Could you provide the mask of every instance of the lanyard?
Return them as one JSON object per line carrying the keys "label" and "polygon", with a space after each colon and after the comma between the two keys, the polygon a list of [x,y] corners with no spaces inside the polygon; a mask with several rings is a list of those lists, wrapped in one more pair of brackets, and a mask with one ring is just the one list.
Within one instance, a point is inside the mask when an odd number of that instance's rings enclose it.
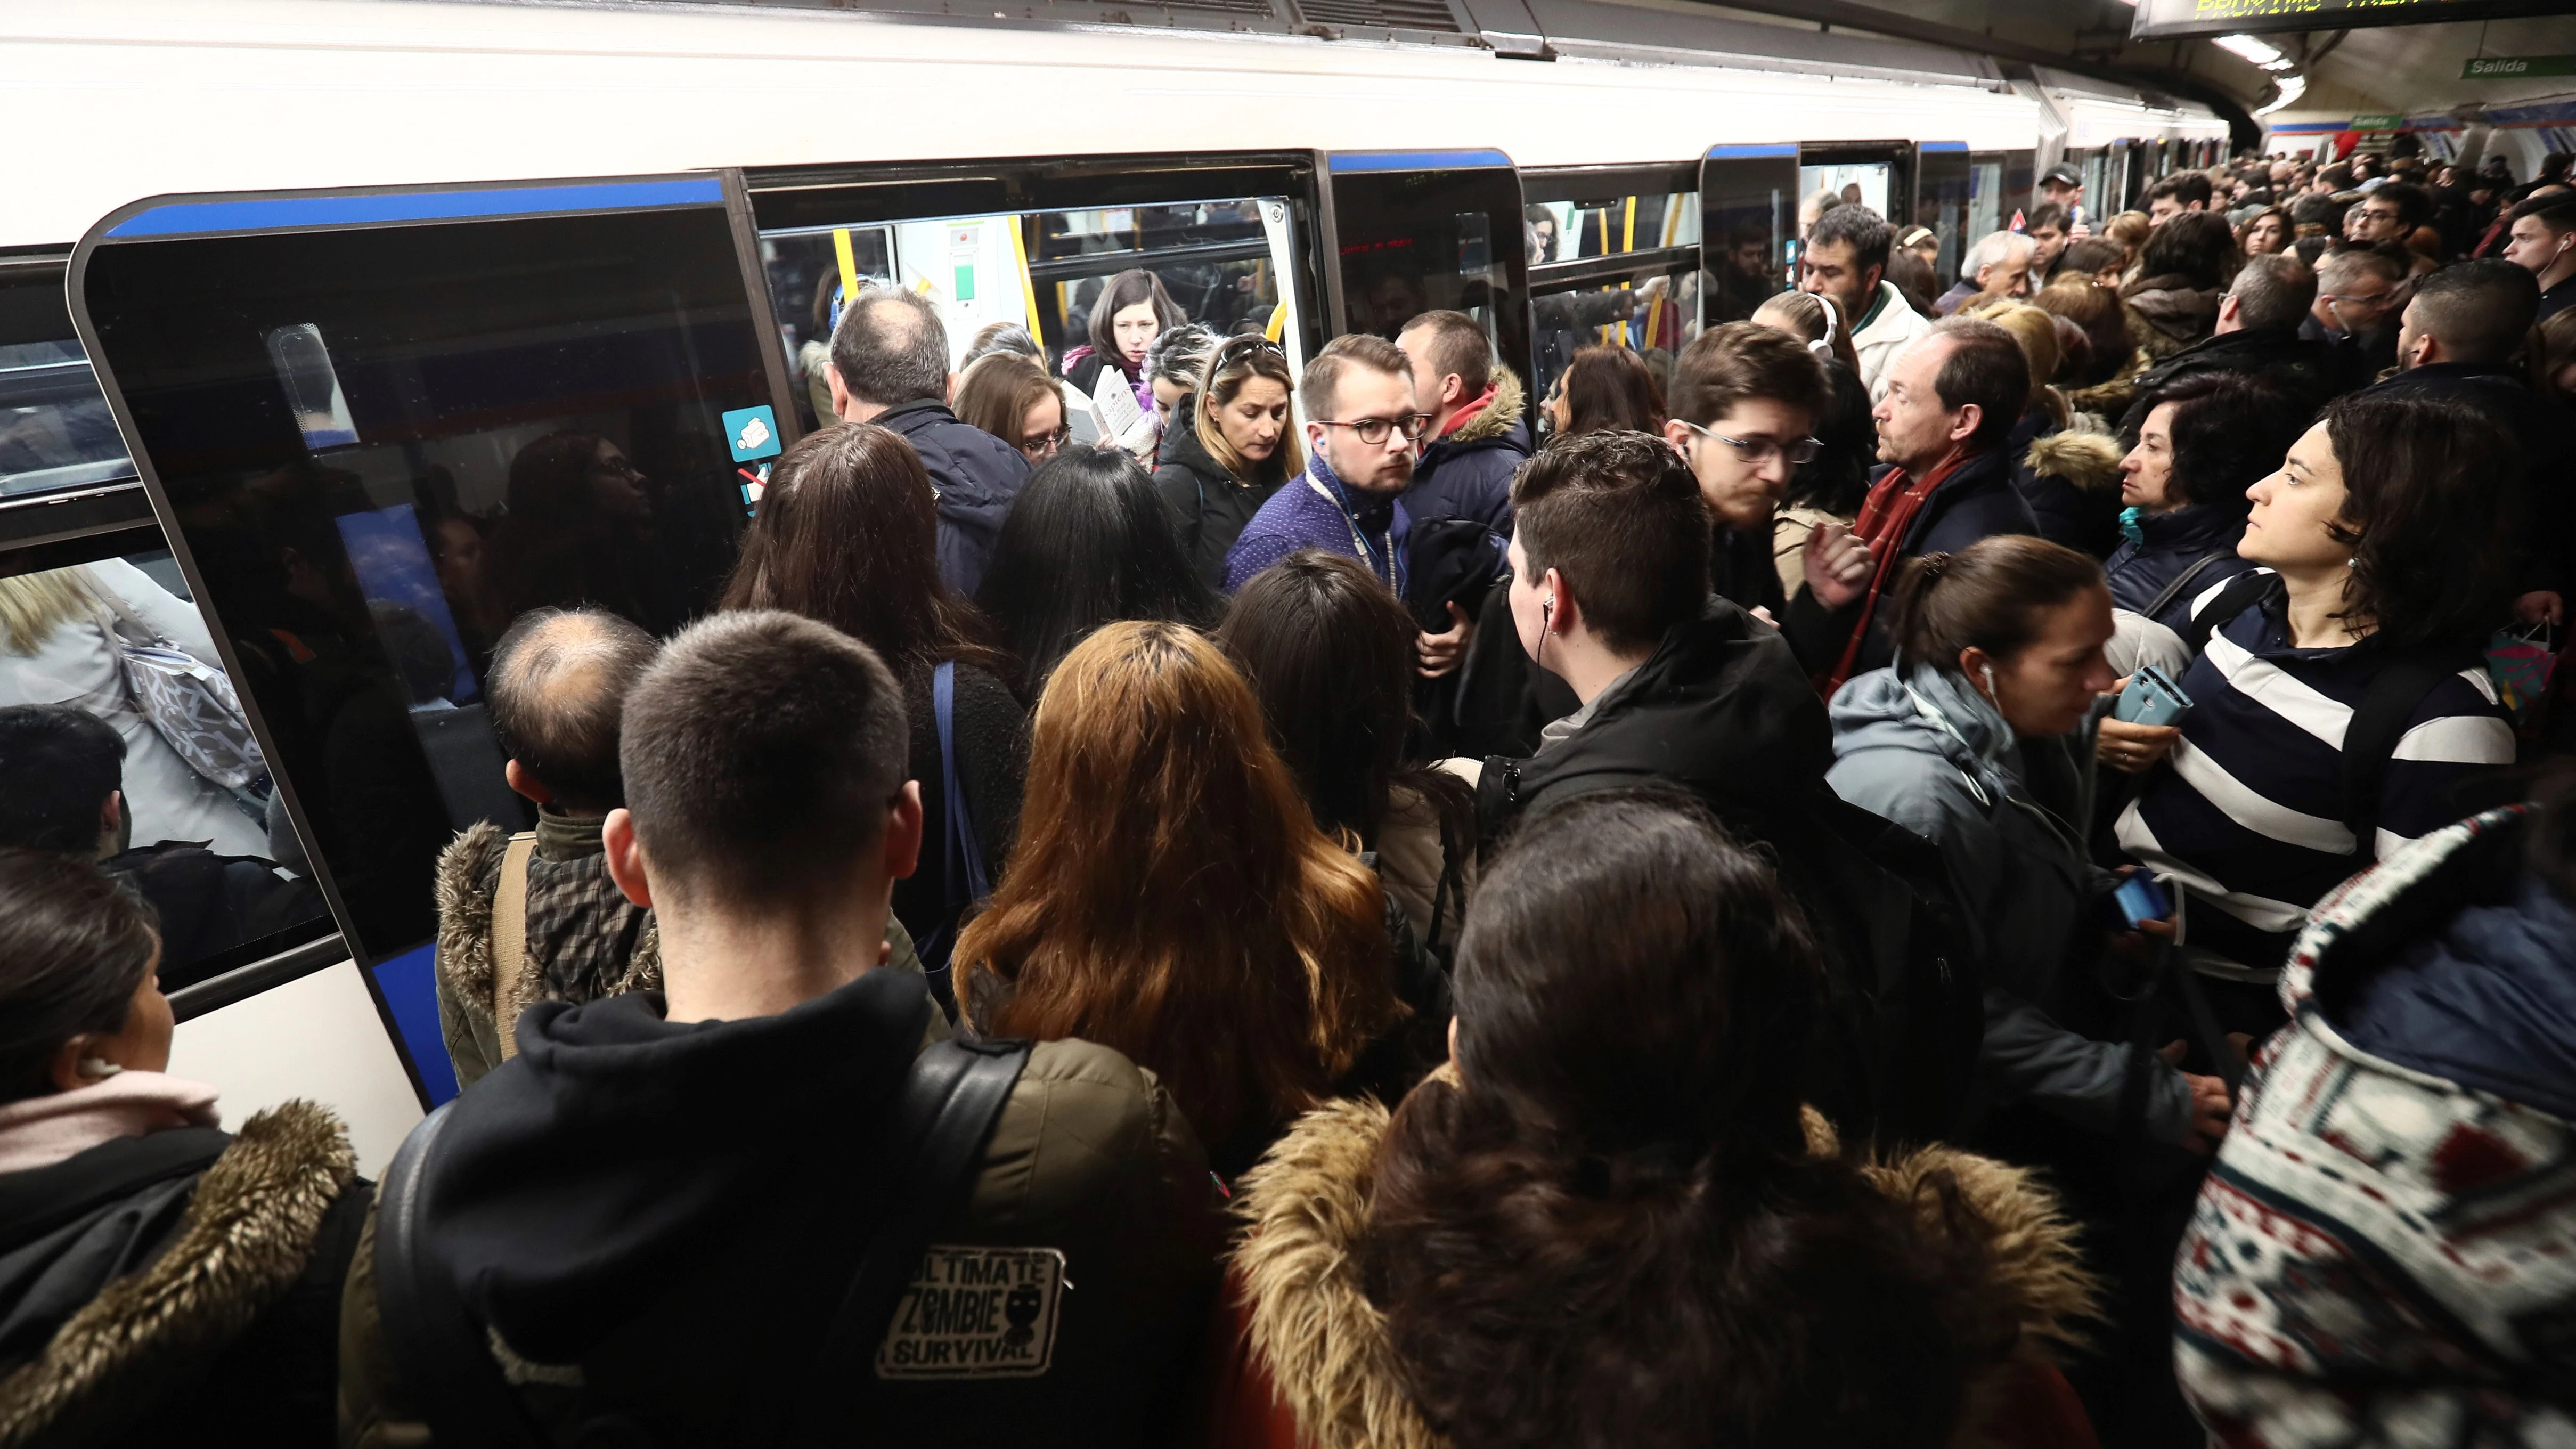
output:
{"label": "lanyard", "polygon": [[[1374,574],[1379,573],[1379,551],[1372,548],[1347,505],[1310,472],[1306,480],[1310,489],[1333,505],[1345,522],[1358,555]],[[1399,587],[1395,574],[1391,524],[1381,543],[1386,563],[1382,577],[1392,590]]]}

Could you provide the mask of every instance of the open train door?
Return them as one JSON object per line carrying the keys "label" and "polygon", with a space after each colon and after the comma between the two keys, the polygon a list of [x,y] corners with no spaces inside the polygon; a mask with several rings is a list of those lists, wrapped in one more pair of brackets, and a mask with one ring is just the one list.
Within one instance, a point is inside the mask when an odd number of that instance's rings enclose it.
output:
{"label": "open train door", "polygon": [[663,634],[713,606],[747,520],[746,493],[779,450],[788,388],[737,178],[690,175],[147,199],[116,211],[74,251],[66,286],[77,327],[185,579],[209,625],[318,882],[426,1103],[454,1092],[433,995],[434,878],[441,850],[478,822],[526,830],[534,811],[508,789],[484,702],[483,677],[498,632],[527,607],[596,602]]}

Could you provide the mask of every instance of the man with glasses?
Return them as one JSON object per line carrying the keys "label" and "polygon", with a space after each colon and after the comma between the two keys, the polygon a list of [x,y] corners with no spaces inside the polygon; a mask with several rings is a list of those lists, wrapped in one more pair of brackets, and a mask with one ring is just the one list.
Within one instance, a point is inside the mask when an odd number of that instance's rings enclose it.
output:
{"label": "man with glasses", "polygon": [[[1406,594],[1412,521],[1400,497],[1413,479],[1419,443],[1433,420],[1417,406],[1411,362],[1397,345],[1369,333],[1338,337],[1307,364],[1300,381],[1309,464],[1304,475],[1290,480],[1256,512],[1228,553],[1225,587],[1229,594],[1294,551],[1314,549],[1358,559],[1400,599]],[[1472,623],[1452,605],[1453,629],[1441,635],[1422,633],[1417,641],[1420,670],[1427,677],[1443,677],[1456,669],[1472,637]]]}
{"label": "man with glasses", "polygon": [[2301,337],[2330,344],[2342,360],[2340,392],[2366,384],[2396,363],[2397,319],[2408,297],[2409,257],[2396,247],[2344,245],[2324,254],[2317,267],[2318,296],[2300,332]]}
{"label": "man with glasses", "polygon": [[1711,585],[1714,592],[1776,623],[1787,616],[1787,601],[1772,547],[1777,505],[1799,466],[1813,459],[1818,447],[1811,428],[1830,400],[1831,385],[1818,357],[1801,340],[1777,329],[1750,323],[1730,323],[1709,329],[1685,349],[1674,365],[1664,436],[1688,465],[1712,519]]}

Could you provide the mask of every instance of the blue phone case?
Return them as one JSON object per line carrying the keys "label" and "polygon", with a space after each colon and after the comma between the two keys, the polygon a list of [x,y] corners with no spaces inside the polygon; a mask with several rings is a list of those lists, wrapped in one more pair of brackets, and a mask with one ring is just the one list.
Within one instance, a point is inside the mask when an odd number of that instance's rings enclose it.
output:
{"label": "blue phone case", "polygon": [[2145,921],[2165,919],[2173,913],[2170,901],[2156,880],[2141,871],[2128,876],[2114,892],[2113,897],[2124,918],[2133,929]]}
{"label": "blue phone case", "polygon": [[2153,665],[2144,665],[2137,670],[2115,704],[2114,717],[2124,722],[2153,726],[2170,725],[2192,706],[2191,700]]}

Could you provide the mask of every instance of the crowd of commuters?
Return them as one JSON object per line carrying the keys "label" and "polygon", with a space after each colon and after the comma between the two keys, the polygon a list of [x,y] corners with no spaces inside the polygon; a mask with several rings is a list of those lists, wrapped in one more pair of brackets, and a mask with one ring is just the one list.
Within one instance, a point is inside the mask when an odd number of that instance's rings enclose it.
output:
{"label": "crowd of commuters", "polygon": [[[2488,653],[2565,625],[2576,562],[2566,383],[2576,376],[2576,192],[2362,160],[2179,172],[2106,218],[2059,167],[2019,226],[1969,245],[1946,293],[1915,298],[1916,242],[1857,201],[1814,197],[1795,285],[1698,334],[1660,371],[1618,346],[1576,350],[1534,403],[1474,315],[1440,309],[1327,343],[1299,368],[1275,339],[1189,326],[1151,272],[1112,278],[1061,361],[1006,327],[954,354],[936,310],[907,292],[862,292],[828,344],[829,424],[779,457],[715,613],[657,633],[615,592],[495,612],[484,706],[535,830],[459,833],[436,873],[438,1015],[462,1091],[371,1185],[330,1113],[295,1103],[218,1131],[213,1088],[174,1078],[158,967],[198,906],[131,843],[188,826],[130,803],[156,737],[61,699],[0,711],[0,754],[29,789],[0,818],[0,1442],[676,1443],[869,1439],[1041,1444],[1410,1445],[2557,1443],[2575,1434],[2576,792],[2548,688],[2499,690]],[[66,649],[112,671],[115,573],[0,595],[0,664]],[[1073,440],[1102,388],[1133,390],[1143,433]]]}

